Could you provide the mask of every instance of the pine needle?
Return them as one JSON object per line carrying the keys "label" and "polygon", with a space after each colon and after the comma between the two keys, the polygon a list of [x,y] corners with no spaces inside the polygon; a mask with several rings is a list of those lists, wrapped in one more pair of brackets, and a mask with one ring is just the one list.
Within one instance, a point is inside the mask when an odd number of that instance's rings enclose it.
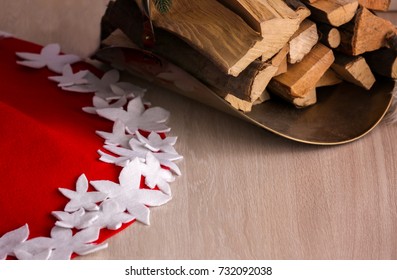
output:
{"label": "pine needle", "polygon": [[168,12],[171,8],[172,4],[172,0],[154,0],[154,4],[157,10],[162,14],[164,14]]}

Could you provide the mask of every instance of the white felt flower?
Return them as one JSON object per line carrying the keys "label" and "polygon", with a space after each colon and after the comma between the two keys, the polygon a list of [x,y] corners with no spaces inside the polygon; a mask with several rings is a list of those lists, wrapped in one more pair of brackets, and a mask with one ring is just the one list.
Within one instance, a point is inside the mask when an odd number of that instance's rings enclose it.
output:
{"label": "white felt flower", "polygon": [[[159,134],[152,132],[148,135],[148,138],[144,137],[138,130],[135,134],[140,143],[145,147],[151,151],[156,152],[163,151],[161,152],[170,153],[177,154],[177,153],[173,146],[176,142],[177,141],[177,137],[167,137],[163,139],[161,138]],[[137,144],[134,140],[134,145]]]}
{"label": "white felt flower", "polygon": [[88,188],[88,182],[86,177],[83,173],[78,179],[76,183],[76,191],[68,190],[70,189],[59,188],[59,191],[65,196],[71,200],[66,205],[64,210],[68,212],[73,212],[83,208],[87,210],[98,210],[99,206],[95,203],[103,201],[106,197],[105,194],[98,192],[87,192]]}
{"label": "white felt flower", "polygon": [[8,256],[15,256],[14,252],[16,248],[26,241],[29,235],[29,228],[27,224],[25,224],[25,225],[19,228],[9,232],[3,235],[0,239],[0,260],[4,260]]}
{"label": "white felt flower", "polygon": [[117,119],[114,123],[112,133],[100,131],[96,131],[96,133],[100,136],[105,139],[105,143],[109,145],[114,145],[123,147],[128,148],[129,146],[129,142],[133,136],[125,133],[125,127],[124,123]]}
{"label": "white felt flower", "polygon": [[121,224],[130,222],[136,218],[132,214],[126,213],[124,208],[119,205],[116,200],[110,199],[105,201],[101,204],[99,212],[97,210],[98,219],[94,222],[93,227],[106,228],[110,230],[117,230],[123,225]]}
{"label": "white felt flower", "polygon": [[50,44],[42,48],[40,54],[33,53],[19,52],[16,53],[18,57],[19,57],[25,60],[21,61],[17,61],[18,64],[29,67],[39,69],[47,66],[50,70],[55,72],[61,74],[63,69],[65,65],[74,63],[80,61],[80,59],[78,56],[70,54],[60,54],[60,48],[59,44]]}
{"label": "white felt flower", "polygon": [[122,97],[116,101],[114,102],[108,101],[100,97],[96,96],[94,96],[93,99],[93,107],[84,107],[82,108],[84,112],[90,113],[93,114],[97,114],[97,110],[101,109],[110,108],[122,108],[127,102],[127,101],[126,97]]}
{"label": "white felt flower", "polygon": [[161,191],[168,195],[171,195],[171,191],[169,183],[174,181],[175,178],[170,171],[162,168],[159,162],[152,152],[148,152],[146,156],[146,162],[141,164],[141,168],[142,174],[145,178],[145,183],[148,187],[152,189],[157,186]]}
{"label": "white felt flower", "polygon": [[51,76],[47,78],[58,83],[58,87],[68,87],[68,86],[85,84],[89,81],[86,81],[88,80],[83,78],[88,74],[89,70],[85,70],[74,73],[70,64],[66,64],[68,65],[65,65],[62,71],[62,75],[60,76]]}
{"label": "white felt flower", "polygon": [[122,82],[120,82],[115,84],[111,84],[110,87],[113,93],[113,96],[107,98],[108,100],[112,100],[114,99],[116,100],[122,97],[124,97],[128,99],[132,99],[139,96],[139,97],[143,98],[144,95],[146,91],[147,90],[130,83]]}
{"label": "white felt flower", "polygon": [[141,176],[140,163],[138,159],[135,160],[128,162],[121,172],[119,178],[119,184],[107,180],[99,181],[92,181],[91,184],[94,188],[103,193],[107,194],[109,200],[114,200],[123,210],[126,209],[130,215],[134,216],[139,221],[145,224],[149,224],[150,209],[146,206],[159,206],[168,202],[172,198],[159,191],[154,190],[140,189]]}
{"label": "white felt flower", "polygon": [[[98,152],[101,156],[100,160],[104,162],[111,163],[121,166],[125,166],[127,162],[133,160],[137,158],[143,162],[146,160],[147,153],[151,151],[143,147],[145,146],[140,146],[139,150],[133,150],[115,146],[105,145],[104,148],[114,154],[120,157],[111,156],[101,151]],[[153,153],[153,156],[159,161],[161,165],[168,167],[178,175],[181,175],[181,172],[179,168],[173,161],[175,161],[183,158],[181,155],[177,154],[158,152],[160,153]]]}
{"label": "white felt flower", "polygon": [[104,99],[115,96],[110,86],[113,84],[117,83],[120,77],[118,70],[113,69],[106,72],[102,77],[103,78],[98,78],[97,76],[90,72],[86,75],[87,84],[71,86],[69,87],[64,87],[63,89],[68,91],[83,92],[94,92],[96,97],[97,96]]}
{"label": "white felt flower", "polygon": [[74,235],[71,229],[68,229],[55,226],[51,231],[50,238],[46,237],[39,237],[28,240],[19,246],[17,251],[19,255],[37,255],[45,253],[49,250],[51,251],[50,260],[66,260],[70,259],[73,253],[77,253],[79,255],[85,255],[107,248],[107,244],[99,244],[101,245],[90,244],[98,239],[99,235],[99,228],[95,227],[92,227],[79,231]]}
{"label": "white felt flower", "polygon": [[88,212],[87,212],[82,208],[81,207],[78,211],[71,213],[60,211],[54,211],[53,210],[52,215],[56,217],[58,220],[55,224],[56,226],[66,228],[70,228],[83,229],[92,226],[97,219],[98,219],[99,215],[98,211]]}
{"label": "white felt flower", "polygon": [[24,250],[20,250],[18,248],[15,252],[15,256],[20,260],[47,260],[50,258],[52,250],[47,248],[42,251],[38,253],[32,253]]}
{"label": "white felt flower", "polygon": [[141,97],[138,97],[128,102],[127,111],[123,109],[117,109],[113,108],[101,109],[97,110],[97,113],[101,116],[110,120],[115,121],[118,119],[122,121],[125,125],[128,132],[132,134],[139,129],[150,132],[152,131],[159,132],[167,132],[171,129],[164,124],[169,118],[169,112],[162,108],[158,107],[153,107],[146,110],[143,104]]}

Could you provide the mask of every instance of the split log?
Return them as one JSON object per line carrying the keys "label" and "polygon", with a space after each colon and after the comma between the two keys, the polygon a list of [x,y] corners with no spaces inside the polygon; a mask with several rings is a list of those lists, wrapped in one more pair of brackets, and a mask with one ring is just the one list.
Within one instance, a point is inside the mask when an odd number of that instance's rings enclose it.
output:
{"label": "split log", "polygon": [[301,62],[289,65],[287,72],[273,78],[269,84],[269,89],[273,92],[281,95],[282,96],[289,96],[302,98],[309,92],[316,87],[316,85],[320,79],[329,68],[334,61],[334,56],[332,50],[320,43],[318,43],[312,50]]}
{"label": "split log", "polygon": [[360,56],[348,56],[341,54],[335,54],[335,61],[331,67],[341,78],[347,81],[369,90],[376,81],[374,76],[364,57]]}
{"label": "split log", "polygon": [[341,36],[339,30],[336,28],[326,24],[317,24],[317,27],[320,34],[320,42],[327,46],[331,48],[336,48],[340,45],[341,41]]}
{"label": "split log", "polygon": [[316,21],[324,22],[333,26],[338,27],[350,21],[354,16],[358,7],[358,0],[318,0],[312,3],[308,0],[304,1],[309,3],[307,5],[311,12],[311,17]]}
{"label": "split log", "polygon": [[397,34],[397,28],[389,21],[377,16],[367,9],[360,6],[354,19],[350,22],[340,27],[339,29],[341,33],[341,46],[337,49],[347,54],[356,56],[367,52],[379,49],[388,45],[388,39],[391,34]]}
{"label": "split log", "polygon": [[294,105],[295,107],[300,108],[309,107],[307,106],[314,105],[317,101],[317,96],[316,89],[315,88],[308,90],[308,92],[302,97],[295,97],[285,93],[286,92],[280,93],[282,92],[275,92],[275,94],[290,103]]}
{"label": "split log", "polygon": [[300,0],[285,0],[286,4],[290,7],[298,14],[302,21],[308,17],[309,17],[311,13],[307,6],[303,4]]}
{"label": "split log", "polygon": [[268,60],[281,50],[282,47],[289,41],[291,37],[299,27],[300,23],[309,15],[305,13],[297,13],[292,9],[282,0],[271,0],[267,1],[257,0],[218,0],[220,2],[242,18],[248,25],[262,36],[262,42],[257,46],[262,49],[263,49],[262,60]]}
{"label": "split log", "polygon": [[321,87],[331,86],[336,85],[342,83],[343,80],[339,78],[339,77],[330,67],[325,73],[316,84],[316,88]]}
{"label": "split log", "polygon": [[285,57],[282,61],[278,67],[278,69],[274,76],[277,76],[287,72],[288,70],[288,64],[287,57]]}
{"label": "split log", "polygon": [[253,30],[238,16],[218,2],[211,0],[193,1],[179,0],[173,2],[172,9],[165,14],[161,14],[153,7],[152,19],[155,26],[171,32],[183,39],[217,65],[223,72],[236,76],[243,70],[253,61],[260,56],[264,51],[257,46],[263,38]]}
{"label": "split log", "polygon": [[254,102],[250,102],[245,100],[243,100],[233,95],[229,94],[227,94],[224,98],[231,106],[243,112],[249,112],[252,110],[252,106],[261,104],[271,99],[269,92],[265,89],[262,94]]}
{"label": "split log", "polygon": [[294,64],[301,61],[310,51],[317,43],[319,39],[317,28],[315,23],[307,19],[305,19],[302,23],[289,42],[289,46],[288,63]]}
{"label": "split log", "polygon": [[230,94],[225,94],[227,95],[223,96],[224,100],[228,102],[234,108],[243,112],[250,112],[252,109],[253,103],[239,98],[234,95]]}
{"label": "split log", "polygon": [[317,102],[317,95],[316,90],[315,88],[310,90],[301,98],[293,98],[292,103],[298,108],[302,108],[307,107],[313,105]]}
{"label": "split log", "polygon": [[[273,3],[272,10],[268,9],[268,24],[266,24],[266,31],[268,36],[258,34],[240,17],[217,1],[209,0],[192,1],[188,0],[174,0],[172,8],[168,13],[162,14],[153,9],[153,13],[152,17],[154,25],[161,28],[176,34],[216,64],[220,69],[226,73],[237,77],[251,62],[265,54],[269,58],[275,54],[282,48],[299,26],[300,19],[297,14],[293,11],[281,0],[270,0],[269,3]],[[284,9],[278,9],[280,5]]]}
{"label": "split log", "polygon": [[372,71],[380,75],[393,79],[397,79],[397,54],[393,49],[383,48],[376,51],[367,53],[365,54],[365,58]]}
{"label": "split log", "polygon": [[[231,76],[221,71],[212,61],[208,60],[206,56],[194,49],[190,45],[171,33],[161,29],[155,28],[156,43],[150,51],[164,58],[178,66],[210,87],[218,94],[223,97],[229,94],[233,95],[241,99],[252,103],[256,99],[262,94],[267,85],[267,81],[271,79],[276,72],[278,68],[270,62],[264,62],[257,60],[252,63],[237,77]],[[104,22],[111,22],[115,28],[120,28],[130,39],[135,44],[140,45],[142,34],[136,32],[142,25],[141,14],[139,9],[134,1],[126,0],[119,0],[113,4],[111,9],[108,9],[103,19]]]}
{"label": "split log", "polygon": [[360,4],[368,9],[380,11],[387,11],[389,8],[391,1],[392,0],[359,0],[359,4]]}
{"label": "split log", "polygon": [[254,105],[258,105],[263,103],[271,99],[269,92],[266,89],[262,94],[253,104]]}

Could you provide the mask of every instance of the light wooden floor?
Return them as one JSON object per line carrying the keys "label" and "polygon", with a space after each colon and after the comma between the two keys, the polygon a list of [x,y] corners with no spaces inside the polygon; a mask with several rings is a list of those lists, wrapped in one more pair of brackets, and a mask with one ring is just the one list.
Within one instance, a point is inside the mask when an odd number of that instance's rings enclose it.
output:
{"label": "light wooden floor", "polygon": [[[280,138],[249,124],[169,92],[147,85],[150,89],[148,99],[154,104],[170,110],[172,114],[169,124],[172,128],[172,134],[180,137],[176,147],[185,158],[180,164],[183,175],[172,184],[174,198],[170,203],[163,207],[152,209],[151,226],[146,226],[136,223],[109,241],[109,249],[89,256],[83,259],[397,259],[397,126],[380,126],[364,138],[351,144],[333,147],[318,147],[301,144]],[[40,0],[33,1],[23,0],[16,1],[0,0],[0,30],[9,31],[23,38],[41,43],[60,42],[65,51],[87,54],[94,50],[98,43],[99,21],[108,0],[64,1]]]}

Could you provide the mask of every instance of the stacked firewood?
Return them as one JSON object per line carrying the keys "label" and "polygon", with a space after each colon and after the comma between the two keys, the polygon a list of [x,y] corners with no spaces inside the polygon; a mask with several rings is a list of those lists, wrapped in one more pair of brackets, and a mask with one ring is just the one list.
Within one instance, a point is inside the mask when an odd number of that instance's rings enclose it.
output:
{"label": "stacked firewood", "polygon": [[[173,0],[171,9],[166,13],[160,13],[153,6],[150,16],[154,26],[155,42],[151,50],[182,68],[214,90],[234,107],[245,112],[250,111],[253,105],[266,101],[269,97],[269,93],[277,95],[299,107],[305,107],[316,103],[316,91],[319,87],[335,85],[343,81],[351,82],[368,90],[373,86],[378,75],[385,76],[393,79],[397,79],[397,29],[392,23],[376,15],[374,11],[387,11],[391,0],[201,0]],[[136,44],[142,37],[136,35],[138,29],[132,22],[139,24],[139,20],[118,25]],[[131,0],[117,0],[120,12],[122,6]],[[140,16],[124,9],[122,13],[129,13],[129,19]],[[112,18],[114,24],[119,18]]]}

